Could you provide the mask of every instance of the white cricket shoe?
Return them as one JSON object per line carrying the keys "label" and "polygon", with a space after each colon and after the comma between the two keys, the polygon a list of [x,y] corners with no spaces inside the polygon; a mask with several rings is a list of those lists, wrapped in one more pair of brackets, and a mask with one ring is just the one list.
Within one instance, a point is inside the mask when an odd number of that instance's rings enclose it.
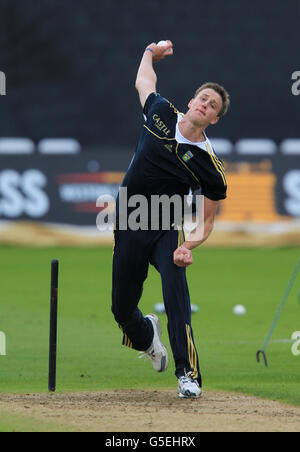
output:
{"label": "white cricket shoe", "polygon": [[183,376],[178,379],[178,394],[180,398],[198,398],[202,395],[202,391],[199,385],[198,381],[191,378],[191,373],[193,372],[190,372]]}
{"label": "white cricket shoe", "polygon": [[163,372],[167,369],[169,361],[168,353],[166,348],[160,339],[161,335],[161,326],[160,322],[158,318],[155,314],[149,314],[144,317],[147,318],[151,321],[154,331],[154,335],[152,343],[149,349],[144,352],[141,352],[139,357],[141,358],[144,356],[148,357],[152,363],[154,369],[158,372]]}

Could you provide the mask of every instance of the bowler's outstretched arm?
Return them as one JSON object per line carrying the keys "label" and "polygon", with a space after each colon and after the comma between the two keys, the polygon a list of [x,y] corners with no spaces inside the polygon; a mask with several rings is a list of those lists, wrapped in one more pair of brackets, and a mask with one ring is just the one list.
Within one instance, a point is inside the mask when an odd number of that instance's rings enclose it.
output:
{"label": "bowler's outstretched arm", "polygon": [[139,94],[140,101],[143,108],[148,97],[152,92],[156,92],[157,77],[153,67],[153,62],[157,62],[163,59],[165,56],[173,54],[173,46],[172,42],[168,40],[166,46],[157,46],[156,43],[152,43],[147,46],[142,58],[138,71],[136,79],[135,86]]}

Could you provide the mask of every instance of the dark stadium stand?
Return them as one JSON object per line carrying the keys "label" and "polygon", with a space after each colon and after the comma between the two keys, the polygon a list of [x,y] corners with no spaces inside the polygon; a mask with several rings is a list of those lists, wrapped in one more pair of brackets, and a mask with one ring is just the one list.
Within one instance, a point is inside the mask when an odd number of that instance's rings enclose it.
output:
{"label": "dark stadium stand", "polygon": [[0,69],[7,75],[7,97],[1,97],[0,107],[1,121],[0,136],[26,136],[37,142],[46,137],[75,137],[85,150],[94,147],[127,148],[134,149],[142,118],[134,85],[137,68],[144,46],[151,41],[169,38],[173,40],[175,48],[173,60],[164,61],[156,68],[159,76],[158,90],[182,111],[197,87],[204,81],[213,80],[223,83],[231,95],[232,107],[229,115],[209,131],[209,136],[229,138],[232,142],[242,138],[270,137],[278,143],[284,139],[299,135],[295,119],[300,114],[300,98],[291,94],[291,74],[298,69],[298,44],[295,34],[298,27],[300,11],[298,2],[251,1],[206,2],[205,9],[198,0],[190,0],[184,8],[180,2],[154,0],[148,3],[131,0],[126,2],[89,0],[85,2],[70,0],[35,1],[1,0],[0,35]]}

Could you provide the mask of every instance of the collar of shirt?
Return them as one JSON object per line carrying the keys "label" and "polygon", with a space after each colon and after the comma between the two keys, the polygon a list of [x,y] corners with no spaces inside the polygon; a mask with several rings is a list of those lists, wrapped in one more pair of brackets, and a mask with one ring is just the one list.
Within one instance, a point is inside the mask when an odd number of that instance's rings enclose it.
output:
{"label": "collar of shirt", "polygon": [[176,127],[176,132],[175,137],[176,141],[180,144],[187,144],[199,147],[201,149],[207,152],[206,144],[209,144],[211,147],[209,140],[206,135],[205,132],[203,132],[206,139],[206,141],[200,142],[193,142],[184,137],[181,133],[178,126],[182,119],[183,119],[184,115],[180,113],[178,113],[178,117]]}

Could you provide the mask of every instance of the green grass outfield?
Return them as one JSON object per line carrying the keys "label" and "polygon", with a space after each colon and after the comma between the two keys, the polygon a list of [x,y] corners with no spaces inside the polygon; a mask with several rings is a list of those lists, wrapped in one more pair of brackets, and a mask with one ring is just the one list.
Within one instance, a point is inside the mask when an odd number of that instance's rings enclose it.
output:
{"label": "green grass outfield", "polygon": [[[172,388],[176,391],[177,382],[174,376],[174,365],[172,359],[168,372],[159,375],[153,371],[150,362],[137,359],[137,352],[121,346],[121,332],[114,321],[110,308],[112,248],[108,247],[98,248],[32,248],[0,247],[1,290],[0,295],[0,330],[6,334],[6,356],[0,356],[0,392],[11,393],[30,393],[47,392],[50,285],[50,261],[54,258],[60,259],[59,315],[58,334],[57,392],[80,391],[95,391],[119,388],[147,389]],[[300,306],[298,300],[300,285],[300,274],[288,299],[267,350],[269,368],[256,362],[256,351],[261,347],[272,322],[296,263],[300,255],[299,249],[292,248],[276,249],[214,249],[202,247],[194,251],[194,265],[187,270],[192,303],[200,306],[199,313],[193,315],[193,328],[200,359],[205,389],[235,391],[286,402],[300,406],[300,389],[299,380],[300,356],[292,355],[290,338],[293,332],[300,330]],[[140,306],[144,314],[153,312],[154,303],[162,301],[160,277],[151,267]],[[239,317],[232,315],[233,305],[242,303],[247,307],[247,316]],[[166,316],[161,314],[164,341],[170,350],[166,327]]]}

